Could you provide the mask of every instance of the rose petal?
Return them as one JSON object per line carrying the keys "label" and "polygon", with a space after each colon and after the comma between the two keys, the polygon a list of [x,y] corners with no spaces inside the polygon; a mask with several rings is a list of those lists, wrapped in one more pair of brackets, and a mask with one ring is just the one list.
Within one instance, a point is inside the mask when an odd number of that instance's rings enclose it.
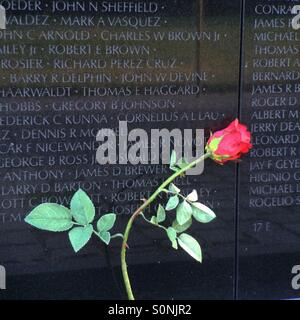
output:
{"label": "rose petal", "polygon": [[[211,150],[212,154],[211,158],[216,162],[220,164],[223,164],[229,161],[235,160],[241,157],[241,155],[247,153],[252,148],[251,139],[251,134],[245,125],[239,123],[239,119],[236,119],[230,123],[226,129],[218,131],[213,134],[210,138],[207,145],[207,150]],[[208,147],[213,144],[215,146],[211,148]],[[219,139],[218,143],[213,139]]]}

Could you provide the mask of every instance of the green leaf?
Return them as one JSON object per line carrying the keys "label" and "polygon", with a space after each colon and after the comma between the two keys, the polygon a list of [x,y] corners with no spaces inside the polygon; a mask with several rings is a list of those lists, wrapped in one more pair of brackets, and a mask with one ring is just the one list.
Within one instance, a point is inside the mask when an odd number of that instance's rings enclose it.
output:
{"label": "green leaf", "polygon": [[71,211],[72,215],[76,221],[77,222],[82,225],[86,225],[92,222],[93,222],[95,215],[95,208],[90,198],[89,197],[83,190],[79,189],[74,195],[71,200],[70,207],[71,205]]}
{"label": "green leaf", "polygon": [[78,252],[80,250],[87,244],[91,237],[93,232],[93,228],[92,225],[87,225],[89,226],[81,227],[76,227],[69,231],[69,238],[73,248],[75,252]]}
{"label": "green leaf", "polygon": [[157,217],[153,216],[152,217],[150,221],[152,224],[157,225]]}
{"label": "green leaf", "polygon": [[168,237],[170,240],[172,244],[172,247],[177,250],[178,248],[177,237],[177,233],[175,229],[171,227],[170,227],[167,229],[167,233]]}
{"label": "green leaf", "polygon": [[169,199],[166,205],[166,210],[169,211],[173,210],[174,209],[178,206],[179,202],[179,198],[176,194],[175,196],[173,196],[170,198]]}
{"label": "green leaf", "polygon": [[178,232],[176,233],[181,233],[187,230],[192,224],[192,218],[190,218],[185,224],[181,225],[177,222],[177,220],[174,221],[172,225],[172,227]]}
{"label": "green leaf", "polygon": [[180,169],[186,168],[189,164],[184,158],[180,158],[182,159],[178,160],[177,165],[178,165]]}
{"label": "green leaf", "polygon": [[184,201],[177,207],[176,214],[176,219],[180,225],[184,225],[185,223],[189,221],[192,215],[192,208],[190,204],[188,202]]}
{"label": "green leaf", "polygon": [[180,235],[178,239],[178,242],[181,248],[185,250],[188,254],[201,263],[202,261],[202,253],[201,248],[198,242],[191,236],[187,234],[184,233]]}
{"label": "green leaf", "polygon": [[157,220],[156,218],[157,223],[161,223],[161,222],[165,221],[166,217],[165,209],[159,204],[158,210],[157,213]]}
{"label": "green leaf", "polygon": [[177,233],[175,229],[171,227],[170,226],[167,230],[167,234],[171,242],[172,242],[177,239]]}
{"label": "green leaf", "polygon": [[191,202],[195,202],[198,201],[198,195],[196,190],[194,190],[186,197],[186,201],[187,200]]}
{"label": "green leaf", "polygon": [[25,219],[25,222],[39,229],[49,231],[56,232],[60,232],[69,230],[73,225],[71,213],[69,209],[63,206],[57,204],[51,203],[45,203],[38,206],[34,209],[31,212]]}
{"label": "green leaf", "polygon": [[172,244],[172,248],[176,250],[178,250],[178,244],[177,239],[173,241]]}
{"label": "green leaf", "polygon": [[180,192],[180,190],[175,184],[171,183],[169,187],[169,191],[174,192],[172,193],[179,194]]}
{"label": "green leaf", "polygon": [[215,219],[216,217],[215,213],[209,208],[203,204],[199,203],[193,203],[192,206],[192,213],[194,218],[199,222],[204,223],[208,223]]}
{"label": "green leaf", "polygon": [[111,234],[109,232],[105,231],[101,232],[99,234],[100,239],[106,244],[109,245],[111,238]]}
{"label": "green leaf", "polygon": [[174,149],[171,154],[170,163],[170,169],[174,170],[176,165],[177,157],[176,152]]}
{"label": "green leaf", "polygon": [[106,231],[108,231],[113,228],[114,225],[116,220],[116,214],[112,213],[111,213],[103,215],[98,221],[97,224],[97,228],[99,232]]}

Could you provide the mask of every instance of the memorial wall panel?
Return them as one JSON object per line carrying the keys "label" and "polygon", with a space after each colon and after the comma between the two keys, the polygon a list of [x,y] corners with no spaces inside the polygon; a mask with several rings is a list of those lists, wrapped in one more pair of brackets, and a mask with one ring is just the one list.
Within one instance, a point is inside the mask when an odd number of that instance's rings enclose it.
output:
{"label": "memorial wall panel", "polygon": [[300,5],[300,1],[246,1],[244,33],[243,92],[241,108],[243,121],[248,123],[253,134],[254,147],[245,165],[240,167],[239,202],[239,259],[238,298],[243,299],[278,299],[299,297],[299,290],[292,285],[292,279],[297,275],[292,272],[294,266],[299,265],[300,257],[299,241],[300,237],[300,174],[300,125],[299,121],[300,103],[300,31],[293,28],[292,23],[296,16],[292,11],[293,6]]}
{"label": "memorial wall panel", "polygon": [[[104,213],[114,211],[119,215],[117,229],[122,231],[129,216],[138,205],[169,174],[168,166],[146,164],[142,165],[99,165],[95,158],[99,142],[95,141],[98,130],[108,128],[118,131],[120,121],[127,121],[128,129],[142,128],[149,133],[151,129],[205,129],[207,138],[210,129],[221,129],[238,115],[241,1],[200,0],[128,1],[13,1],[0,1],[7,10],[7,29],[0,31],[0,120],[1,127],[0,190],[0,263],[6,267],[8,278],[4,297],[17,299],[40,298],[97,298],[101,299],[124,298],[119,261],[120,240],[116,240],[108,250],[95,239],[78,254],[74,254],[66,234],[53,234],[36,230],[25,224],[24,217],[33,207],[42,202],[56,202],[68,206],[72,194],[80,187],[91,196],[97,207],[97,217]],[[201,266],[184,253],[172,251],[165,234],[158,230],[154,231],[142,221],[138,221],[130,240],[128,262],[137,298],[195,299],[206,298],[232,299],[234,294],[236,187],[235,164],[222,167],[209,162],[206,166],[203,174],[178,180],[178,185],[186,192],[198,189],[200,200],[215,210],[218,217],[212,224],[194,226],[191,233],[200,241],[204,254],[204,261]],[[297,229],[288,233],[297,238]],[[287,214],[292,220],[293,214],[288,210]]]}

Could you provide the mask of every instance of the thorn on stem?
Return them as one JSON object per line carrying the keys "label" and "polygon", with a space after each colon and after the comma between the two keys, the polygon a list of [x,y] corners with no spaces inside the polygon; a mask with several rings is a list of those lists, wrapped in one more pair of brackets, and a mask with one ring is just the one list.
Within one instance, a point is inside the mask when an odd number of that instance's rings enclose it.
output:
{"label": "thorn on stem", "polygon": [[127,243],[124,243],[123,246],[123,248],[130,249],[130,248]]}

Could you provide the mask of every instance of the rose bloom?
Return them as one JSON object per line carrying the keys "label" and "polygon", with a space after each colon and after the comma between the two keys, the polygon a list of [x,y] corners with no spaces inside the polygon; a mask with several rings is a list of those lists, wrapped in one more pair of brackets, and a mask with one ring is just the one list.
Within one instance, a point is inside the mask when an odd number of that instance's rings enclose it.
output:
{"label": "rose bloom", "polygon": [[206,151],[211,153],[211,157],[216,163],[223,164],[229,161],[235,160],[240,158],[242,154],[248,153],[252,147],[251,140],[251,134],[245,125],[239,123],[239,119],[235,119],[227,128],[216,132],[212,134],[206,146]]}

